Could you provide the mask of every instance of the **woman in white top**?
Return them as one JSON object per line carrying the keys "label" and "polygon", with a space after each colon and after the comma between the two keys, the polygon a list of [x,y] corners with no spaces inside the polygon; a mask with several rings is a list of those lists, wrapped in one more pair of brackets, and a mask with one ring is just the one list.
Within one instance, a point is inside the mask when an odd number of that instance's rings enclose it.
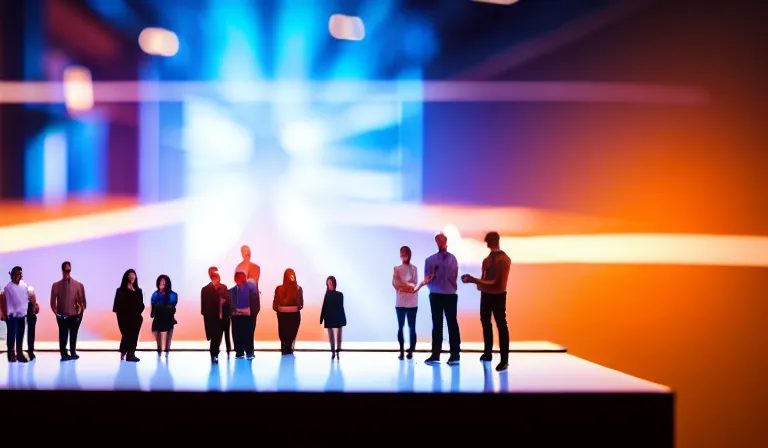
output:
{"label": "woman in white top", "polygon": [[412,253],[409,247],[403,245],[400,250],[401,265],[395,267],[394,271],[392,284],[396,291],[396,310],[398,321],[398,340],[400,347],[399,359],[404,360],[404,339],[403,330],[406,319],[410,330],[410,346],[407,352],[407,358],[411,360],[413,352],[416,348],[416,332],[415,328],[418,303],[418,296],[416,289],[418,282],[417,268],[411,264],[411,257]]}

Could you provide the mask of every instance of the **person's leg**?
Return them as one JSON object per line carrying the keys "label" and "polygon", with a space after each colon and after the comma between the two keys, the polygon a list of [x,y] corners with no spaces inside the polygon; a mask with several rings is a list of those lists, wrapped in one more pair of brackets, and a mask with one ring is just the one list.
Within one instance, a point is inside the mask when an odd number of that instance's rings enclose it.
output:
{"label": "person's leg", "polygon": [[412,308],[406,308],[406,314],[410,335],[410,345],[408,351],[407,357],[410,359],[412,357],[412,353],[416,350],[417,337],[416,330],[416,317],[418,308],[414,307]]}
{"label": "person's leg", "polygon": [[232,351],[231,328],[232,324],[231,323],[231,318],[227,317],[223,319],[223,331],[226,349],[227,353]]}
{"label": "person's leg", "polygon": [[59,343],[60,352],[62,359],[69,358],[69,355],[67,351],[67,339],[69,335],[69,326],[68,319],[61,317],[57,316],[56,319],[57,319]]}
{"label": "person's leg", "polygon": [[137,347],[140,335],[141,328],[143,324],[143,317],[138,315],[138,318],[134,318],[133,322],[129,322],[129,334],[126,345],[127,354],[127,358],[134,362],[138,362],[140,358],[137,358],[135,354]]}
{"label": "person's leg", "polygon": [[443,331],[443,313],[442,298],[435,294],[430,294],[430,305],[432,317],[432,323],[433,327],[432,332],[432,354],[429,360],[439,360],[442,349]]}
{"label": "person's leg", "polygon": [[247,325],[244,325],[244,320],[249,318],[242,316],[236,316],[232,318],[232,328],[234,347],[235,352],[237,357],[243,357],[245,354],[244,333],[247,338]]}
{"label": "person's leg", "polygon": [[155,337],[157,354],[161,356],[162,348],[162,335],[160,331],[156,331],[152,333]]}
{"label": "person's leg", "polygon": [[171,349],[172,338],[173,338],[174,327],[171,327],[169,331],[165,333],[165,342],[166,340],[165,347],[165,351],[166,355],[168,355]]}
{"label": "person's leg", "polygon": [[25,326],[26,321],[24,317],[19,317],[21,318],[16,318],[17,322],[16,336],[15,345],[16,345],[15,349],[17,361],[22,362],[27,362],[28,360],[23,353],[23,341],[25,330]]}
{"label": "person's leg", "polygon": [[445,306],[445,312],[449,334],[450,352],[451,358],[458,359],[460,355],[460,347],[461,343],[460,336],[460,332],[457,317],[458,296],[454,294],[446,296],[444,300]]}
{"label": "person's leg", "polygon": [[334,329],[330,328],[327,328],[327,332],[329,340],[332,355],[332,359],[335,359],[335,344]]}
{"label": "person's leg", "polygon": [[247,320],[248,328],[248,336],[245,343],[246,356],[250,358],[254,358],[255,346],[255,335],[256,317],[249,316]]}
{"label": "person's leg", "polygon": [[16,318],[12,317],[8,317],[5,322],[7,330],[7,336],[6,334],[7,344],[7,353],[9,362],[16,362],[16,340],[17,328],[16,330],[17,323]]}
{"label": "person's leg", "polygon": [[493,330],[491,321],[491,317],[493,308],[493,302],[491,297],[484,293],[481,293],[480,304],[480,316],[484,345],[484,350],[480,361],[489,361],[492,359],[493,347]]}
{"label": "person's leg", "polygon": [[497,370],[504,370],[508,364],[509,356],[509,331],[506,316],[506,293],[504,293],[494,297],[493,310],[493,315],[499,335],[500,356],[501,360]]}
{"label": "person's leg", "polygon": [[301,321],[301,312],[296,312],[293,318],[293,325],[291,331],[290,352],[293,353],[295,346],[295,344],[299,330]]}
{"label": "person's leg", "polygon": [[343,328],[341,327],[337,329],[336,330],[336,346],[337,358],[338,356],[338,351],[339,353],[342,349],[342,340]]}
{"label": "person's leg", "polygon": [[121,359],[125,359],[124,358],[128,351],[127,347],[128,345],[128,339],[130,336],[128,333],[128,329],[125,325],[125,319],[118,314],[117,315],[117,322],[119,331],[121,335],[120,345],[119,346],[119,350],[121,355]]}
{"label": "person's leg", "polygon": [[28,313],[27,318],[27,352],[30,358],[30,359],[34,359],[36,331],[37,316],[33,313]]}
{"label": "person's leg", "polygon": [[75,358],[79,358],[76,351],[77,345],[77,340],[81,323],[83,318],[82,313],[80,315],[70,318],[71,321],[69,327],[69,335],[70,355]]}
{"label": "person's leg", "polygon": [[402,307],[396,307],[396,311],[398,323],[398,329],[397,338],[399,345],[400,352],[399,359],[403,360],[404,354],[404,341],[403,328],[405,324],[406,316],[406,309]]}

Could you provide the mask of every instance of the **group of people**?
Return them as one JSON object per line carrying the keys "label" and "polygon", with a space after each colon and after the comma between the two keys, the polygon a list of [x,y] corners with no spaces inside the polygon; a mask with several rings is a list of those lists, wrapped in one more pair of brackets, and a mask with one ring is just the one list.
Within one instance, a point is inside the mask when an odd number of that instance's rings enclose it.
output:
{"label": "group of people", "polygon": [[[418,307],[418,292],[424,285],[428,287],[433,328],[431,354],[425,362],[429,364],[439,363],[442,349],[444,318],[447,323],[450,353],[447,363],[451,366],[460,362],[461,340],[458,319],[458,260],[448,250],[448,238],[441,233],[434,237],[438,252],[425,259],[425,277],[419,283],[417,268],[411,264],[412,250],[404,245],[400,250],[401,264],[394,268],[392,284],[396,292],[395,306],[398,325],[399,359],[411,359],[416,348],[416,318]],[[240,248],[244,260],[236,266],[234,278],[235,286],[229,288],[223,283],[217,267],[213,266],[207,270],[211,282],[201,289],[201,312],[212,363],[217,363],[223,339],[228,353],[234,348],[236,358],[253,359],[256,322],[261,307],[259,286],[260,267],[251,261],[251,251],[247,245]],[[491,252],[482,264],[482,274],[480,279],[467,274],[461,276],[461,282],[476,284],[480,293],[480,318],[483,332],[484,350],[480,361],[492,361],[493,335],[492,318],[496,324],[499,335],[500,361],[495,370],[507,370],[509,355],[509,334],[506,318],[506,288],[512,260],[500,249],[500,235],[491,231],[484,239]],[[8,358],[10,362],[26,362],[34,358],[34,329],[39,309],[34,289],[23,282],[23,268],[17,266],[10,271],[11,280],[0,295],[0,318],[5,321],[8,329]],[[62,279],[52,285],[51,306],[59,326],[59,342],[62,362],[78,358],[76,351],[77,335],[86,307],[85,291],[82,284],[71,277],[71,262],[63,262]],[[113,308],[121,335],[119,351],[123,361],[137,362],[136,352],[145,306],[136,271],[129,269],[124,273],[120,286],[116,291]],[[285,355],[293,353],[304,304],[303,291],[292,268],[284,272],[282,284],[276,287],[272,307],[277,315],[281,353]],[[150,301],[152,324],[158,355],[168,355],[172,342],[178,298],[168,275],[159,275]],[[338,359],[341,349],[343,328],[347,323],[344,308],[344,296],[337,288],[337,279],[330,275],[326,280],[326,290],[319,321],[327,330],[333,359]],[[23,340],[25,325],[28,333],[28,358],[23,355]],[[404,328],[407,321],[410,332],[409,349],[405,349]]]}

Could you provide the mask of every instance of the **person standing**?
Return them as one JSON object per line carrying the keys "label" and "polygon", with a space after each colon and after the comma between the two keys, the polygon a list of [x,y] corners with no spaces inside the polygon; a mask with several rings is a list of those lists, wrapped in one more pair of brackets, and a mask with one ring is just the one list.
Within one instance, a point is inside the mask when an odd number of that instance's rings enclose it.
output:
{"label": "person standing", "polygon": [[410,332],[410,344],[407,353],[407,359],[411,359],[413,353],[416,349],[416,345],[417,337],[415,328],[418,303],[418,295],[415,291],[418,283],[418,275],[416,266],[411,264],[411,258],[412,254],[411,249],[407,246],[400,247],[400,256],[402,263],[394,268],[393,279],[392,284],[396,291],[396,312],[398,323],[398,331],[397,336],[400,348],[399,360],[404,360],[404,336],[403,331],[406,319]]}
{"label": "person standing", "polygon": [[125,360],[129,362],[137,362],[141,360],[135,356],[141,327],[143,323],[143,318],[142,314],[145,308],[143,300],[143,292],[139,286],[137,275],[133,269],[129,269],[123,275],[120,286],[116,291],[113,307],[113,311],[116,315],[118,324],[121,334],[120,348],[121,360]]}
{"label": "person standing", "polygon": [[[75,360],[79,359],[76,350],[79,328],[87,305],[84,287],[81,283],[71,277],[71,264],[68,260],[61,263],[62,279],[52,284],[50,306],[56,318],[59,330],[59,346],[62,361]],[[69,339],[70,353],[67,352],[67,343]]]}
{"label": "person standing", "polygon": [[300,312],[303,308],[303,289],[298,285],[295,273],[293,269],[287,269],[284,273],[283,283],[276,288],[273,303],[273,308],[277,315],[279,338],[281,342],[281,353],[284,355],[292,354],[294,350],[295,342],[299,329],[301,321],[301,314]]}
{"label": "person standing", "polygon": [[163,350],[162,342],[165,335],[165,346],[164,348],[166,359],[169,355],[174,329],[177,322],[175,318],[176,309],[178,302],[178,296],[176,292],[172,290],[172,285],[171,280],[168,275],[163,274],[157,277],[156,284],[157,289],[153,294],[151,298],[151,303],[152,331],[155,337],[158,356],[160,356]]}
{"label": "person standing", "polygon": [[492,361],[493,337],[493,329],[491,321],[491,315],[495,321],[499,336],[500,362],[496,368],[497,372],[508,369],[509,349],[509,333],[506,315],[507,284],[511,266],[511,260],[500,247],[500,235],[496,232],[491,232],[486,235],[484,240],[491,252],[482,262],[482,277],[478,279],[466,274],[462,276],[462,282],[476,284],[481,293],[480,310],[480,318],[482,326],[484,343],[484,351],[480,361],[487,362]]}
{"label": "person standing", "polygon": [[232,316],[231,318],[234,348],[237,360],[245,357],[249,359],[254,359],[254,324],[260,308],[260,301],[257,287],[253,280],[248,280],[246,271],[242,270],[236,272],[234,280],[236,285],[229,290],[229,302]]}
{"label": "person standing", "polygon": [[326,281],[327,288],[321,310],[320,320],[320,324],[326,324],[323,326],[327,329],[332,355],[332,359],[338,359],[342,343],[342,329],[347,323],[344,307],[344,294],[337,290],[337,279],[333,276],[329,276]]}
{"label": "person standing", "polygon": [[[217,267],[213,266],[208,269],[209,278],[212,281],[201,290],[201,314],[203,317],[206,338],[210,343],[210,354],[212,363],[217,365],[222,336],[226,336],[229,340],[229,333],[228,328],[230,321],[229,313],[230,313],[228,288],[222,283]],[[230,345],[228,339],[226,346],[228,353],[230,350]]]}
{"label": "person standing", "polygon": [[[36,298],[35,290],[29,285],[25,285],[28,290],[30,298],[28,305],[26,320],[27,344],[27,354],[30,361],[36,359],[35,352],[36,329],[36,325],[40,308]],[[20,283],[24,284],[23,279]]]}
{"label": "person standing", "polygon": [[0,297],[0,319],[6,322],[7,332],[7,353],[9,362],[20,362],[25,363],[30,360],[23,355],[23,342],[27,311],[31,302],[34,309],[39,309],[33,290],[23,282],[23,269],[19,266],[15,266],[9,274],[11,281],[4,288]]}
{"label": "person standing", "polygon": [[[261,291],[259,290],[260,270],[260,266],[252,262],[251,261],[252,254],[249,246],[243,245],[241,248],[242,261],[236,266],[236,272],[241,271],[246,272],[246,281],[252,281],[255,285],[260,297]],[[253,321],[252,324],[253,332],[252,337],[255,341],[255,334],[257,313],[253,313],[251,317]]]}
{"label": "person standing", "polygon": [[457,282],[458,276],[458,262],[455,256],[447,251],[447,238],[442,232],[434,237],[439,252],[428,257],[425,263],[425,278],[416,290],[417,292],[423,285],[427,285],[430,291],[429,295],[433,326],[432,335],[432,354],[424,363],[439,363],[442,348],[443,332],[443,316],[445,316],[449,335],[450,353],[448,364],[453,365],[458,364],[460,360],[460,332],[457,318],[458,308]]}

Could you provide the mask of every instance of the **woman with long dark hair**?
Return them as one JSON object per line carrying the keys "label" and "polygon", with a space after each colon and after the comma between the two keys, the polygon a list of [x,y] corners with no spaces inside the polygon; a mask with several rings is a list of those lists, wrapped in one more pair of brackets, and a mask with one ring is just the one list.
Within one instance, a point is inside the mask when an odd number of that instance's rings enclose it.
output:
{"label": "woman with long dark hair", "polygon": [[[394,271],[392,284],[396,291],[396,311],[398,323],[398,331],[397,335],[400,349],[399,355],[399,359],[403,360],[405,356],[409,359],[411,359],[416,348],[416,341],[417,337],[415,328],[418,303],[417,285],[418,283],[418,275],[416,266],[411,264],[411,258],[412,254],[411,249],[407,246],[400,247],[401,264],[395,267]],[[406,320],[410,331],[410,345],[406,356],[404,351],[404,336],[403,331]]]}
{"label": "woman with long dark hair", "polygon": [[123,275],[120,286],[116,291],[113,307],[113,311],[116,315],[118,324],[121,334],[120,348],[121,360],[125,360],[131,362],[138,362],[139,358],[136,357],[135,353],[143,320],[142,314],[145,308],[143,300],[143,293],[139,285],[136,272],[132,269],[128,269]]}
{"label": "woman with long dark hair", "polygon": [[341,351],[342,337],[342,328],[347,324],[343,300],[344,300],[343,293],[337,290],[337,279],[333,276],[329,276],[326,281],[327,288],[322,306],[320,318],[320,324],[326,324],[323,326],[327,329],[332,355],[332,359],[339,358],[339,352]]}
{"label": "woman with long dark hair", "polygon": [[156,281],[157,290],[153,294],[151,300],[151,317],[153,318],[152,331],[155,337],[157,346],[157,352],[160,356],[163,350],[162,343],[163,337],[165,340],[165,353],[167,358],[170,351],[174,327],[178,323],[175,319],[176,306],[178,302],[178,296],[172,289],[172,285],[171,280],[168,276],[163,274],[158,277]]}
{"label": "woman with long dark hair", "polygon": [[277,314],[279,336],[281,343],[281,351],[282,355],[293,354],[295,342],[297,336],[301,320],[300,312],[304,305],[303,298],[303,291],[297,282],[295,273],[293,269],[287,269],[284,274],[283,283],[276,288],[273,304],[273,308]]}

